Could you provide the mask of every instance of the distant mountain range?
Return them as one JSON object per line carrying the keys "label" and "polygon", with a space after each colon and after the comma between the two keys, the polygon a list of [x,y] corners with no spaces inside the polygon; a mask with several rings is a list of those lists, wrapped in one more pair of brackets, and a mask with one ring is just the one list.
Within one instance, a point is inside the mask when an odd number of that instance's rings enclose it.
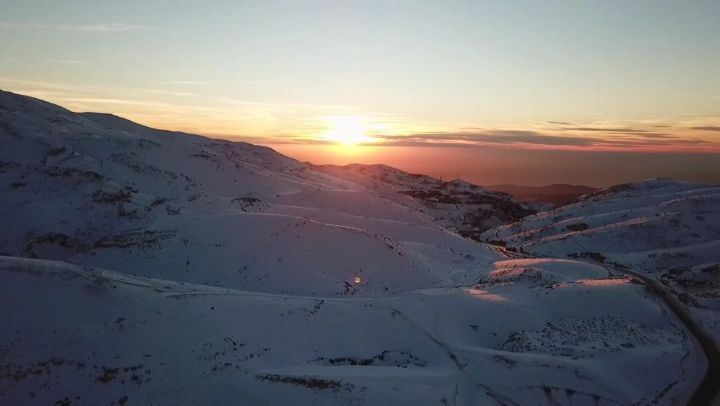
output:
{"label": "distant mountain range", "polygon": [[518,201],[525,202],[549,203],[555,205],[563,205],[574,201],[581,196],[599,190],[596,188],[583,185],[555,184],[543,186],[523,186],[507,184],[499,184],[497,185],[484,186],[485,189],[509,194],[515,197]]}
{"label": "distant mountain range", "polygon": [[518,194],[521,187],[494,191],[459,180],[447,182],[381,165],[318,166],[300,162],[265,147],[149,128],[113,115],[73,112],[41,100],[0,91],[0,319],[0,404],[572,404],[676,404],[713,399],[713,349],[720,340],[720,298],[718,280],[720,229],[720,188],[670,180],[652,180],[593,191],[580,186],[554,185],[540,189],[544,194],[576,201],[543,212]]}

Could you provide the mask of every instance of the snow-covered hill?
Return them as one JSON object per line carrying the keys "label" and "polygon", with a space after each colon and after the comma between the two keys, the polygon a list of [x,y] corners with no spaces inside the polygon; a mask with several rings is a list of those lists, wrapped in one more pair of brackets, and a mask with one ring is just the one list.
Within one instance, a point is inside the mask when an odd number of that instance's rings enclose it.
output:
{"label": "snow-covered hill", "polygon": [[522,202],[532,202],[538,204],[545,204],[551,208],[567,204],[574,201],[581,196],[596,191],[598,188],[582,185],[554,184],[543,186],[524,186],[508,184],[493,185],[485,186],[485,189],[507,193],[512,195]]}
{"label": "snow-covered hill", "polygon": [[502,261],[492,265],[479,285],[416,290],[369,298],[330,298],[277,295],[135,277],[119,273],[49,261],[0,257],[0,312],[5,328],[0,329],[0,402],[4,404],[111,404],[221,404],[234,403],[267,404],[625,404],[636,402],[680,403],[698,379],[703,361],[696,347],[641,286],[610,276],[601,268],[569,261]]}
{"label": "snow-covered hill", "polygon": [[117,117],[100,114],[77,114],[37,100],[6,92],[0,94],[0,221],[5,227],[0,239],[0,254],[62,260],[108,268],[144,276],[279,293],[338,295],[377,293],[471,280],[473,272],[499,257],[494,251],[466,240],[441,228],[407,205],[392,202],[362,185],[335,177],[263,147],[147,128]]}
{"label": "snow-covered hill", "polygon": [[[529,210],[505,194],[489,192],[461,181],[444,182],[382,166],[318,167],[293,160],[264,147],[148,128],[112,115],[73,112],[36,99],[0,91],[0,321],[0,404],[270,404],[285,403],[314,404],[573,404],[684,403],[704,374],[703,351],[658,297],[632,279],[585,261],[589,254],[570,259],[511,259],[496,247],[463,238],[459,233],[476,238],[489,227],[519,219]],[[677,284],[685,274],[707,274],[703,267],[677,273]],[[672,194],[698,196],[690,185]],[[513,231],[494,231],[496,239],[514,237]],[[712,193],[693,205],[705,206]]]}
{"label": "snow-covered hill", "polygon": [[520,204],[508,194],[490,191],[476,185],[457,179],[445,182],[425,175],[407,173],[385,165],[373,165],[351,164],[346,166],[324,165],[315,167],[316,169],[363,185],[387,199],[409,207],[434,222],[470,238],[479,239],[481,233],[492,227],[513,222],[534,212],[530,207]]}
{"label": "snow-covered hill", "polygon": [[658,179],[614,186],[584,196],[576,203],[527,217],[516,223],[502,226],[486,232],[483,237],[524,253],[538,256],[579,258],[604,263],[611,266],[635,270],[656,278],[676,293],[679,298],[687,302],[709,329],[713,330],[716,338],[720,343],[720,187],[669,180]]}

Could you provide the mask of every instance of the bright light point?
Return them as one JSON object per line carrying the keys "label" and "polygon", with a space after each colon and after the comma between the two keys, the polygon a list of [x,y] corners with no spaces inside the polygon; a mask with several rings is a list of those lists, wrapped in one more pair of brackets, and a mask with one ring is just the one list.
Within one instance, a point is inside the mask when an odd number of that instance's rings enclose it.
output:
{"label": "bright light point", "polygon": [[354,145],[369,142],[374,139],[367,134],[367,126],[360,117],[352,116],[330,116],[326,118],[329,128],[324,137],[326,140],[345,145]]}
{"label": "bright light point", "polygon": [[356,284],[360,284],[361,282],[361,278],[359,276],[355,276],[357,277],[354,277],[354,283]]}

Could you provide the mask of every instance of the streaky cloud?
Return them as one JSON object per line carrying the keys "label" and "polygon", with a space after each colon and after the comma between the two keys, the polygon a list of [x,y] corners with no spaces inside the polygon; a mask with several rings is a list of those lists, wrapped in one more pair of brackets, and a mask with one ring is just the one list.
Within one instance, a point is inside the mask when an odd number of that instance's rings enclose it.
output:
{"label": "streaky cloud", "polygon": [[717,143],[707,140],[685,138],[668,134],[651,132],[623,134],[611,133],[609,137],[589,136],[571,136],[548,134],[531,130],[490,130],[477,132],[433,132],[404,135],[377,135],[373,137],[378,141],[368,145],[431,147],[459,147],[498,146],[511,148],[578,149],[584,149],[591,150],[600,148],[611,149],[662,149],[670,147],[688,147],[717,146]]}
{"label": "streaky cloud", "polygon": [[592,132],[615,133],[622,133],[633,134],[635,133],[640,134],[644,133],[648,133],[651,131],[641,129],[629,128],[617,128],[589,127],[564,127],[559,130],[566,131],[573,131]]}
{"label": "streaky cloud", "polygon": [[720,126],[697,126],[695,127],[691,127],[691,129],[696,130],[707,131],[720,132]]}
{"label": "streaky cloud", "polygon": [[83,60],[61,59],[44,59],[43,62],[48,63],[57,64],[70,65],[74,65],[87,64],[90,62]]}
{"label": "streaky cloud", "polygon": [[13,29],[36,30],[61,31],[92,32],[92,33],[113,32],[122,32],[142,30],[147,30],[151,29],[150,27],[121,23],[104,23],[77,25],[65,24],[30,23],[4,22],[0,22],[0,29],[4,29],[9,30]]}

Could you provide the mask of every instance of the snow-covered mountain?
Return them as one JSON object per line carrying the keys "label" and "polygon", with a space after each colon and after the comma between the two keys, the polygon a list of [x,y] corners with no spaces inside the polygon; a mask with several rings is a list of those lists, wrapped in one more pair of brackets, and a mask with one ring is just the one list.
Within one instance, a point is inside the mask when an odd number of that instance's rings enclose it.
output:
{"label": "snow-covered mountain", "polygon": [[[575,259],[510,258],[513,253],[460,236],[479,237],[487,228],[520,219],[529,210],[508,196],[459,181],[446,182],[381,166],[319,167],[298,162],[264,147],[148,128],[113,115],[73,112],[36,99],[0,91],[0,319],[0,404],[238,404],[573,404],[684,403],[704,376],[704,351],[655,294],[620,272],[587,262],[588,253]],[[511,226],[485,232],[511,244]]]}
{"label": "snow-covered mountain", "polygon": [[486,189],[510,194],[522,202],[545,203],[552,207],[563,205],[573,202],[580,196],[596,191],[598,188],[582,185],[554,184],[543,186],[526,186],[507,184],[492,185],[485,186]]}
{"label": "snow-covered mountain", "polygon": [[[147,128],[112,115],[76,114],[54,105],[4,92],[0,96],[0,182],[3,192],[0,204],[0,220],[6,227],[0,238],[0,254],[61,260],[88,265],[100,266],[144,276],[279,293],[339,295],[394,291],[450,282],[466,282],[469,272],[498,258],[494,252],[442,229],[408,206],[388,200],[361,185],[335,177],[263,147]],[[364,281],[360,284],[350,284],[357,276]]]}
{"label": "snow-covered mountain", "polygon": [[518,222],[488,231],[482,236],[488,240],[501,243],[514,250],[535,256],[577,258],[594,261],[619,268],[634,270],[655,278],[663,283],[690,307],[720,343],[720,187],[662,179],[657,179],[635,183],[618,185],[585,195],[576,203],[526,217]]}
{"label": "snow-covered mountain", "polygon": [[415,212],[435,223],[453,230],[466,237],[478,239],[481,233],[493,227],[515,221],[534,212],[527,206],[520,204],[508,194],[489,191],[476,185],[457,179],[445,182],[425,175],[407,173],[385,165],[372,165],[353,164],[344,166],[325,165],[314,168],[343,179],[350,180],[361,185],[389,200],[411,208]]}

